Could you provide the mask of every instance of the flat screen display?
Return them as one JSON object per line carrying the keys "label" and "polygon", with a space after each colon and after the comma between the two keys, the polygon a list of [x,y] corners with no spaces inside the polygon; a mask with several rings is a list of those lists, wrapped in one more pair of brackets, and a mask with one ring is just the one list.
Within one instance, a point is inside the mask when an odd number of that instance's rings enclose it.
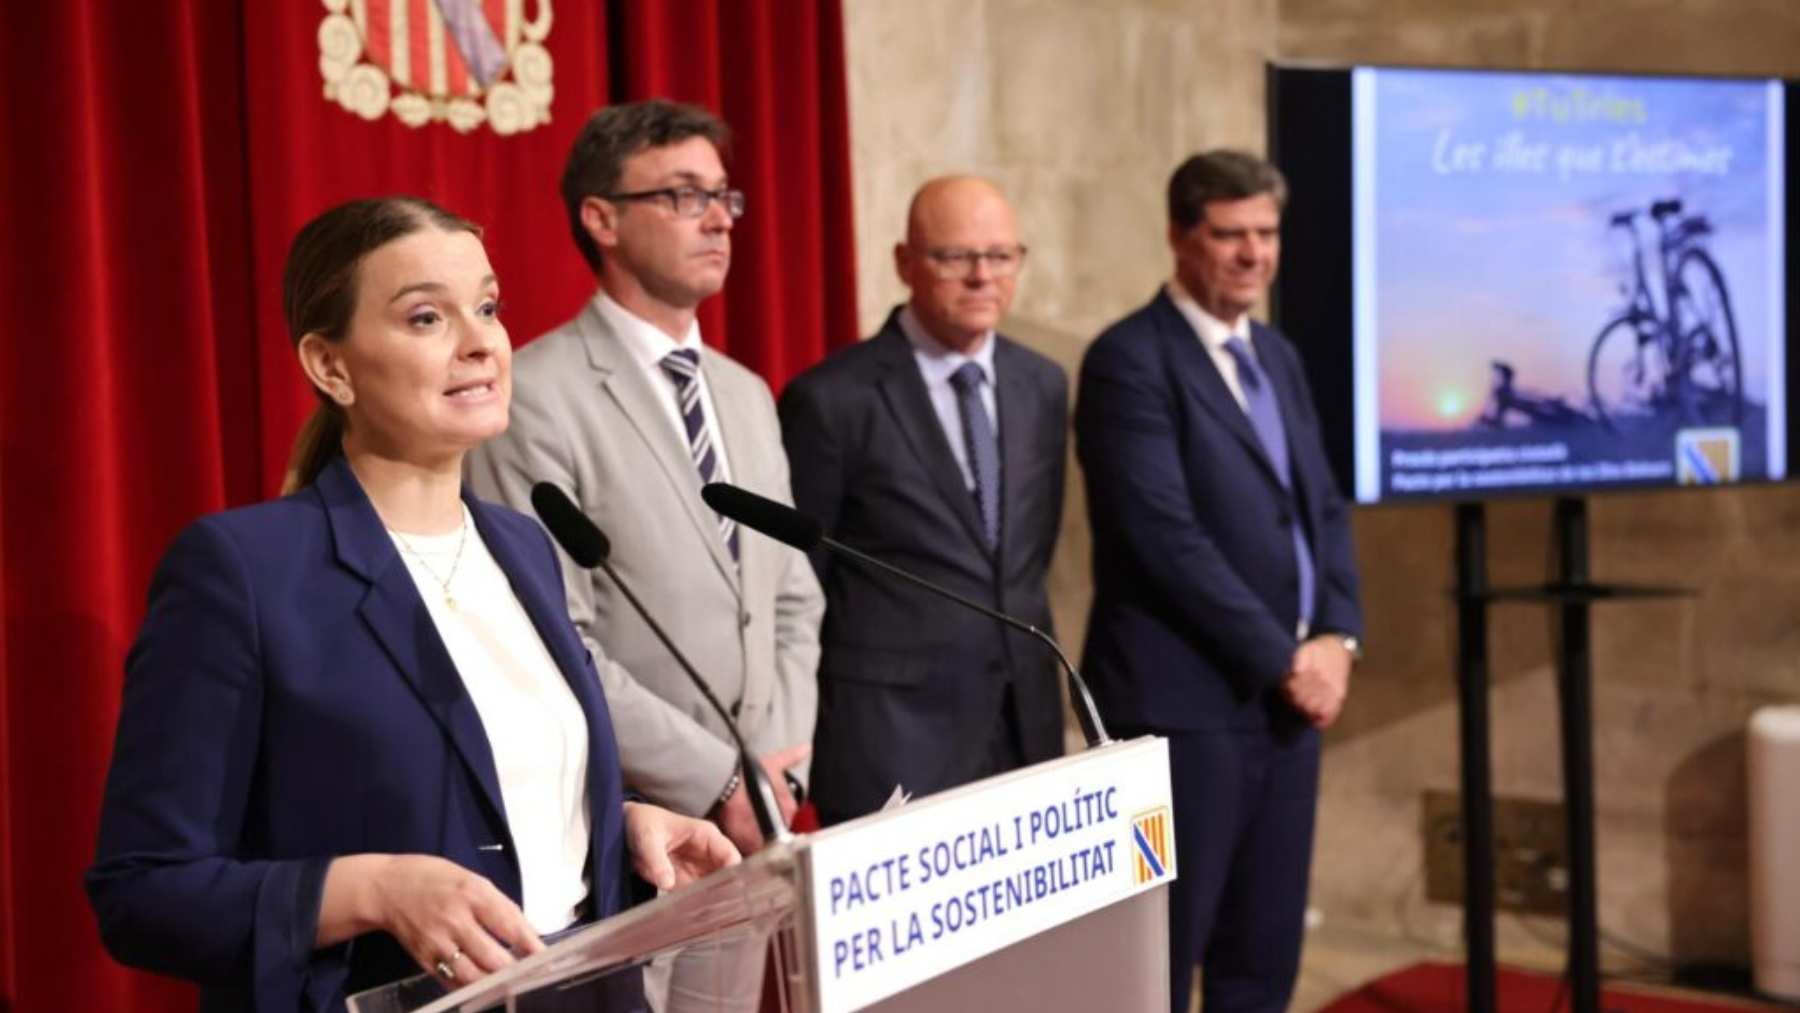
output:
{"label": "flat screen display", "polygon": [[1342,484],[1363,503],[1783,479],[1789,446],[1786,264],[1789,85],[1781,81],[1359,67],[1333,71],[1278,69],[1273,73],[1273,158],[1288,172],[1294,193],[1284,220],[1283,274],[1275,298],[1276,320],[1303,346]]}

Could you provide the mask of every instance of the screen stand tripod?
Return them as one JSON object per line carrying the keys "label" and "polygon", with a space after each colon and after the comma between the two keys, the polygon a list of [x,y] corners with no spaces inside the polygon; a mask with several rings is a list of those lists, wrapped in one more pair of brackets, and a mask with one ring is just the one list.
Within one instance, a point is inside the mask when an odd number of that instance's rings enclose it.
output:
{"label": "screen stand tripod", "polygon": [[1495,1009],[1495,895],[1487,621],[1489,605],[1507,602],[1537,603],[1557,610],[1556,659],[1568,856],[1567,973],[1573,1013],[1599,1013],[1599,968],[1594,813],[1590,623],[1590,607],[1599,602],[1691,595],[1692,589],[1594,583],[1589,576],[1588,525],[1585,499],[1561,496],[1553,504],[1557,569],[1551,583],[1509,588],[1489,586],[1486,570],[1485,509],[1481,502],[1455,505],[1459,696],[1467,1006],[1471,1013],[1492,1013]]}

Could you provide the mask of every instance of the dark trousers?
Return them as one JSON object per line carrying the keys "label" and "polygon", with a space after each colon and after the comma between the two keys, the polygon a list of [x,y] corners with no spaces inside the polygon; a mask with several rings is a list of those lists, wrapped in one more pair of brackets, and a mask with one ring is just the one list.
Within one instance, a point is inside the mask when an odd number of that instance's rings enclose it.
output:
{"label": "dark trousers", "polygon": [[1170,888],[1171,1012],[1187,1012],[1194,963],[1202,965],[1203,1009],[1208,1013],[1278,1013],[1288,1007],[1299,968],[1319,775],[1320,739],[1317,731],[1302,727],[1275,733],[1264,729],[1161,733],[1169,738],[1178,878]]}

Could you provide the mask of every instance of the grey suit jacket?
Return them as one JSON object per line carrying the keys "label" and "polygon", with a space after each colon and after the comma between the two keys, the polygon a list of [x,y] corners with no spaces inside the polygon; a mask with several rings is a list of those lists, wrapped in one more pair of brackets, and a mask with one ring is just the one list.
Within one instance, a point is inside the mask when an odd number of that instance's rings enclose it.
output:
{"label": "grey suit jacket", "polygon": [[[478,493],[530,512],[529,491],[538,480],[559,484],[610,537],[612,564],[726,704],[755,754],[811,740],[817,705],[816,671],[824,597],[805,555],[748,530],[740,533],[740,562],[734,564],[718,530],[718,517],[700,500],[700,480],[686,443],[657,399],[673,398],[673,388],[652,383],[590,300],[575,319],[521,348],[515,355],[510,427],[467,457],[467,480]],[[596,662],[614,723],[627,787],[676,810],[700,816],[713,806],[737,763],[729,732],[604,573],[580,571],[563,555],[570,612]],[[771,393],[759,376],[710,348],[701,359],[734,483],[767,497],[791,503],[788,468]]]}

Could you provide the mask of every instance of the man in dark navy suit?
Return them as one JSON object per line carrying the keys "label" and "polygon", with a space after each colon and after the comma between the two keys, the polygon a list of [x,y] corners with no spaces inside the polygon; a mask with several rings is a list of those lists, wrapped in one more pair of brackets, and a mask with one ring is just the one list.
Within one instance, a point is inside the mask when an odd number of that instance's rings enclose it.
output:
{"label": "man in dark navy suit", "polygon": [[1320,734],[1342,708],[1362,625],[1348,511],[1327,468],[1312,400],[1297,352],[1286,336],[1247,317],[1274,279],[1286,185],[1277,169],[1254,156],[1219,150],[1189,158],[1170,179],[1168,235],[1175,273],[1149,303],[1102,332],[1083,358],[1075,430],[1092,517],[1095,588],[1084,666],[1113,732],[1164,734],[1171,745],[1178,878],[1170,894],[1172,1011],[1187,1011],[1193,964],[1200,962],[1206,1012],[1285,1010],[1298,970],[1319,770]]}
{"label": "man in dark navy suit", "polygon": [[[926,183],[910,204],[907,237],[895,250],[896,269],[912,293],[872,339],[839,352],[790,383],[779,405],[796,503],[838,539],[1044,629],[1051,622],[1044,580],[1059,529],[1066,458],[1067,378],[1058,365],[995,331],[1009,305],[1025,255],[1005,196],[984,179],[951,176]],[[897,784],[918,796],[1059,755],[1062,711],[1053,659],[1042,645],[968,609],[862,568],[821,555],[813,558],[829,601],[821,639],[819,714],[814,738],[813,795],[824,823],[861,816],[880,807]]]}

